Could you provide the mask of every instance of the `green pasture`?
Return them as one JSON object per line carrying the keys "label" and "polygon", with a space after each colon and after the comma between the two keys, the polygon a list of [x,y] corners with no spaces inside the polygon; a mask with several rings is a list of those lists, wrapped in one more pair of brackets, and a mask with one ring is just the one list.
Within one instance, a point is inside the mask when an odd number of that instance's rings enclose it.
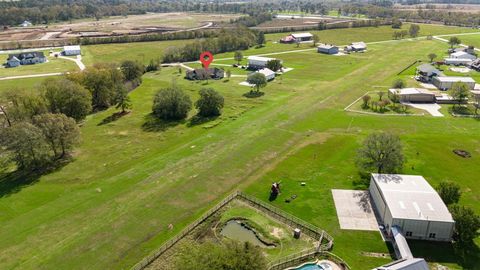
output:
{"label": "green pasture", "polygon": [[[461,40],[462,44],[475,46],[473,47],[478,48],[480,48],[480,35],[478,34],[473,34],[469,35],[458,35],[457,37]],[[446,36],[448,37],[442,37],[448,40],[451,36]],[[454,36],[456,35],[451,35]]]}
{"label": "green pasture", "polygon": [[[480,212],[477,177],[480,172],[479,126],[476,120],[468,119],[403,116],[370,116],[344,112],[343,108],[373,87],[388,88],[399,72],[414,61],[427,58],[428,53],[447,50],[448,45],[438,41],[417,40],[371,44],[366,53],[338,57],[319,54],[312,50],[288,53],[278,56],[292,70],[268,84],[263,97],[250,99],[243,96],[250,88],[238,85],[244,78],[204,82],[186,81],[176,68],[162,68],[160,72],[145,74],[142,85],[130,94],[133,105],[133,112],[114,121],[111,116],[117,110],[111,109],[90,115],[81,127],[82,143],[76,150],[72,162],[52,173],[38,177],[29,177],[3,169],[0,177],[0,269],[127,269],[150,253],[234,190],[241,189],[264,200],[268,200],[269,186],[274,181],[282,180],[284,196],[296,194],[297,198],[287,205],[281,196],[273,204],[326,230],[335,238],[333,252],[344,259],[355,269],[368,269],[390,261],[364,255],[369,252],[390,253],[378,233],[340,230],[331,195],[331,189],[365,189],[353,163],[356,150],[365,136],[374,131],[391,131],[399,134],[404,144],[407,161],[404,172],[423,175],[433,186],[444,180],[457,181],[463,190],[462,203]],[[226,98],[222,116],[208,121],[194,120],[194,109],[187,120],[174,123],[159,122],[150,116],[153,96],[157,90],[171,83],[173,78],[195,101],[198,97],[198,89],[211,86]],[[95,46],[87,46],[86,54],[91,53],[89,62],[137,58],[143,43],[100,45],[101,50],[95,51]],[[453,269],[474,269],[480,267],[473,257],[471,265],[461,265],[452,252],[443,257],[448,247],[432,246],[429,250],[413,249],[415,254],[426,254],[429,261],[443,264]],[[365,40],[370,35],[382,40],[391,38],[382,27],[350,35],[350,40]],[[265,48],[247,50],[245,55],[284,50],[269,43]],[[472,152],[472,159],[463,159],[451,153],[456,147]],[[144,49],[146,59],[158,54],[167,46],[159,42],[158,50]],[[366,29],[337,29],[338,45],[346,41],[342,32]],[[433,26],[440,32],[458,32],[459,28]],[[216,55],[218,59],[232,56],[228,54]],[[302,181],[308,182],[304,188],[299,185]],[[174,230],[168,230],[169,223],[174,225]]]}

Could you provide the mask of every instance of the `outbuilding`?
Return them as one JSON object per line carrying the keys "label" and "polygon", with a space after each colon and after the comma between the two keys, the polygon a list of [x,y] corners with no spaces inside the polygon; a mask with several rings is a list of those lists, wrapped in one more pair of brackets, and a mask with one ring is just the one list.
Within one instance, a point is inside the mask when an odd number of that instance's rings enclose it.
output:
{"label": "outbuilding", "polygon": [[459,52],[455,52],[451,54],[450,53],[450,58],[461,59],[466,59],[475,60],[477,57],[474,55],[468,53],[464,51],[457,51]]}
{"label": "outbuilding", "polygon": [[337,46],[329,44],[320,44],[317,48],[317,52],[327,54],[338,54],[339,52],[339,48]]}
{"label": "outbuilding", "polygon": [[367,47],[366,43],[362,42],[354,42],[344,48],[345,51],[350,52],[361,52],[366,51]]}
{"label": "outbuilding", "polygon": [[267,81],[273,80],[274,79],[276,75],[275,72],[267,68],[264,68],[257,71],[257,72],[262,74],[266,76]]}
{"label": "outbuilding", "polygon": [[446,58],[445,57],[444,62],[446,65],[450,65],[461,66],[459,65],[465,66],[469,66],[474,61],[470,59],[458,58]]}
{"label": "outbuilding", "polygon": [[435,94],[432,92],[426,89],[418,88],[404,88],[400,89],[389,89],[389,95],[390,99],[395,100],[397,97],[399,102],[414,103],[435,103],[436,99]]}
{"label": "outbuilding", "polygon": [[250,56],[247,58],[248,62],[248,68],[251,69],[262,69],[266,67],[269,61],[276,60],[275,58],[262,57],[258,56]]}
{"label": "outbuilding", "polygon": [[447,207],[437,193],[422,176],[410,175],[388,174],[372,174],[369,189],[371,197],[371,201],[380,221],[384,225],[386,232],[391,233],[391,227],[396,226],[403,231],[407,239],[415,239],[437,241],[451,241],[455,222]]}
{"label": "outbuilding", "polygon": [[72,46],[64,46],[63,54],[67,56],[81,55],[81,49],[79,45],[74,45]]}
{"label": "outbuilding", "polygon": [[460,82],[464,83],[468,86],[470,90],[474,89],[476,83],[474,79],[470,77],[459,77],[449,76],[446,76],[442,77],[433,77],[432,82],[438,89],[442,90],[446,90],[450,89],[453,85],[455,83]]}
{"label": "outbuilding", "polygon": [[313,35],[310,33],[294,33],[285,37],[280,40],[280,43],[293,43],[312,42],[313,40]]}

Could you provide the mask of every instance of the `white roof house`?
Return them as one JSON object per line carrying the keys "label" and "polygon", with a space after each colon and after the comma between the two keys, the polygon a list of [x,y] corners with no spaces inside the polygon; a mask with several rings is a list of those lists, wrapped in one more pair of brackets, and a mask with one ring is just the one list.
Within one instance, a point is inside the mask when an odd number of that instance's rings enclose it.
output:
{"label": "white roof house", "polygon": [[79,45],[72,45],[70,46],[64,46],[63,50],[63,54],[66,55],[80,55],[81,53],[81,49]]}
{"label": "white roof house", "polygon": [[475,87],[476,82],[473,78],[469,77],[448,76],[443,76],[439,77],[435,77],[432,79],[432,83],[438,88],[442,90],[446,90],[451,88],[452,87],[454,83],[459,82],[465,83],[471,89],[469,90],[473,90]]}
{"label": "white roof house", "polygon": [[444,77],[437,77],[437,79],[441,82],[456,82],[473,83],[471,82],[475,83],[475,81],[473,78],[469,77],[462,77],[450,76],[446,76]]}
{"label": "white roof house", "polygon": [[260,69],[265,68],[268,62],[273,60],[277,60],[274,58],[263,57],[257,56],[250,56],[248,57],[247,58],[248,62],[248,66],[255,69]]}
{"label": "white roof house", "polygon": [[296,39],[312,38],[314,36],[310,33],[295,33],[290,35]]}
{"label": "white roof house", "polygon": [[458,51],[451,54],[450,53],[450,58],[462,59],[466,59],[475,60],[476,58],[477,57],[464,51]]}
{"label": "white roof house", "polygon": [[430,269],[428,265],[424,259],[418,258],[414,258],[412,259],[404,259],[398,260],[380,267],[376,268],[376,270],[428,270]]}
{"label": "white roof house", "polygon": [[447,207],[433,187],[421,176],[413,175],[385,174],[372,174],[369,190],[377,212],[388,232],[394,226],[398,226],[405,234],[406,238],[431,240],[436,241],[450,241],[452,236],[453,231],[454,221]]}

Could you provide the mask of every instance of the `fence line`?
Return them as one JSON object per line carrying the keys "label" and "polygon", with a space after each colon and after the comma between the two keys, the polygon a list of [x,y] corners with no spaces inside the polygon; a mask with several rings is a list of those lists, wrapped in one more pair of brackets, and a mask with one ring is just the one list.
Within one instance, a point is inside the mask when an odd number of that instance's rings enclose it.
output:
{"label": "fence line", "polygon": [[[285,224],[292,227],[301,229],[302,232],[315,239],[319,239],[318,246],[305,251],[303,251],[301,258],[310,256],[314,256],[327,251],[330,250],[333,244],[333,237],[323,230],[292,215],[280,209],[262,201],[253,196],[237,191],[228,196],[188,226],[181,231],[171,239],[166,242],[156,250],[136,264],[130,270],[140,270],[146,267],[169,249],[203,222],[231,201],[235,199],[240,199],[248,203],[253,207],[259,210]],[[293,256],[300,256],[297,254],[293,254],[282,259],[283,262],[296,261],[300,259]],[[328,242],[322,244],[323,239]],[[271,269],[281,269],[279,268],[268,268]]]}
{"label": "fence line", "polygon": [[269,270],[283,270],[290,267],[294,267],[306,262],[311,261],[319,257],[324,257],[329,260],[334,262],[339,265],[345,270],[349,270],[352,268],[338,256],[330,252],[326,251],[318,251],[313,248],[312,249],[308,249],[285,257],[276,261],[270,263],[267,268]]}

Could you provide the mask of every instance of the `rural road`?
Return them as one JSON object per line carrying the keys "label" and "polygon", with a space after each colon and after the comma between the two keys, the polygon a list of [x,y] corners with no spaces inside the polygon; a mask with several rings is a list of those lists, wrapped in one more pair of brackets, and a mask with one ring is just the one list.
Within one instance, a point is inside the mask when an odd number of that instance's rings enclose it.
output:
{"label": "rural road", "polygon": [[47,73],[43,74],[39,74],[29,75],[13,76],[5,77],[0,77],[0,81],[7,80],[19,79],[30,78],[42,77],[55,76],[63,75],[65,73]]}
{"label": "rural road", "polygon": [[75,59],[73,58],[67,57],[60,55],[58,55],[58,59],[59,58],[75,62],[81,71],[85,70],[86,67],[85,66],[82,61],[82,57],[81,55],[77,55]]}
{"label": "rural road", "polygon": [[[433,36],[433,40],[434,39],[444,42],[448,43],[449,41],[446,39],[440,37],[443,36],[461,36],[466,34],[458,34],[456,35],[447,35]],[[468,48],[468,46],[464,44],[459,44],[459,46],[463,47]],[[478,48],[474,48],[475,51],[480,51],[480,49]],[[472,34],[480,34],[480,32],[476,32],[478,33],[469,33]]]}

